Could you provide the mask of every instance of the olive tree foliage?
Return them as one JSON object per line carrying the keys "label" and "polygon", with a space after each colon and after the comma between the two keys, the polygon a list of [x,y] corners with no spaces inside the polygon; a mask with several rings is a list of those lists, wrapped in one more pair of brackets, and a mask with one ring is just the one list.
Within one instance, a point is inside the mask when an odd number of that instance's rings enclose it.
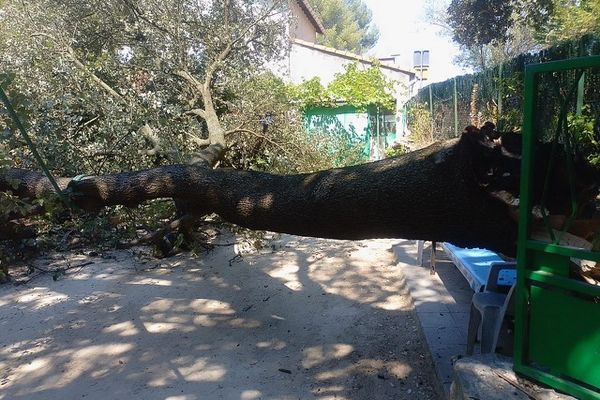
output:
{"label": "olive tree foliage", "polygon": [[249,81],[238,80],[237,85],[231,87],[236,97],[235,106],[221,118],[227,126],[236,126],[236,132],[228,136],[229,152],[221,165],[242,169],[252,169],[284,174],[295,172],[305,172],[323,170],[336,166],[345,165],[354,164],[354,156],[348,153],[347,145],[331,135],[305,134],[302,107],[304,100],[298,93],[296,86],[287,84],[269,74],[262,74]]}
{"label": "olive tree foliage", "polygon": [[504,40],[495,40],[486,45],[469,46],[461,46],[461,51],[454,61],[459,64],[470,67],[477,71],[479,71],[505,63],[518,56],[525,53],[536,52],[543,49],[544,45],[537,40],[535,31],[531,27],[524,25],[514,25],[510,27]]}
{"label": "olive tree foliage", "polygon": [[[12,0],[3,2],[0,14],[0,70],[4,87],[8,90],[39,148],[53,170],[63,175],[100,174],[111,171],[136,169],[167,163],[188,162],[193,155],[212,144],[243,150],[245,157],[242,161],[232,159],[240,152],[231,151],[227,163],[248,168],[249,159],[268,158],[262,166],[284,162],[275,160],[284,157],[290,170],[307,168],[303,155],[310,153],[300,134],[300,115],[291,111],[291,101],[285,93],[283,84],[268,71],[267,65],[283,57],[287,50],[288,3],[284,0],[230,0],[222,1],[200,0],[35,0],[26,2]],[[5,126],[5,150],[19,167],[34,168],[28,149],[12,131],[9,120],[0,116],[0,126]]]}

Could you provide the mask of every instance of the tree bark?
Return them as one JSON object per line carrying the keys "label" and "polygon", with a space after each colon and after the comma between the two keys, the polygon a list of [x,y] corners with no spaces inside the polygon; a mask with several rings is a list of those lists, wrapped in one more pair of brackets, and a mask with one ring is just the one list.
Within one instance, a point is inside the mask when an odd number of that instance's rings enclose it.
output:
{"label": "tree bark", "polygon": [[[509,252],[516,237],[516,224],[508,216],[507,204],[490,195],[480,187],[474,173],[472,151],[469,140],[463,139],[440,144],[397,158],[351,167],[308,174],[282,176],[259,172],[219,169],[193,165],[171,165],[148,170],[85,178],[71,181],[67,189],[74,203],[85,209],[97,209],[104,206],[120,204],[134,206],[148,199],[167,197],[186,199],[195,214],[216,213],[230,222],[253,229],[268,230],[310,236],[344,239],[354,239],[396,237],[454,242],[458,245],[483,246]],[[21,182],[16,194],[38,196],[49,189],[45,178],[23,170],[13,170],[2,175]]]}

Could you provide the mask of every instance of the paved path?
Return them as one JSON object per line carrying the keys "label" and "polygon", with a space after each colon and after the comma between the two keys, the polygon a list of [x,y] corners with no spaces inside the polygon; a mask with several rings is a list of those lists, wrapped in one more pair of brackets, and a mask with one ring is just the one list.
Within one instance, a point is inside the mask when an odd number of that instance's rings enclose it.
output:
{"label": "paved path", "polygon": [[447,396],[454,376],[453,367],[453,361],[465,354],[469,312],[473,292],[465,279],[454,265],[446,257],[442,250],[437,250],[436,274],[430,275],[430,247],[426,248],[423,266],[417,266],[416,243],[412,241],[401,241],[393,247],[399,268],[406,277],[406,284],[414,303],[415,308],[434,362],[437,377]]}

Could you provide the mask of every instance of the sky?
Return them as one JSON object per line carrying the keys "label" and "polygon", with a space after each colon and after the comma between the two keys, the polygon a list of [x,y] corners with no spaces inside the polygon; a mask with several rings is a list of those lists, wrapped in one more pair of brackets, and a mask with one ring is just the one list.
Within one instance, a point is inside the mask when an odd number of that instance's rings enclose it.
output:
{"label": "sky", "polygon": [[471,72],[459,66],[453,64],[453,58],[458,52],[458,47],[454,45],[450,37],[440,34],[441,28],[427,22],[425,16],[425,0],[364,0],[373,12],[373,19],[380,32],[380,36],[377,46],[368,54],[377,57],[383,57],[398,53],[402,54],[403,67],[412,68],[412,56],[414,50],[430,50],[430,82],[442,81],[454,76]]}

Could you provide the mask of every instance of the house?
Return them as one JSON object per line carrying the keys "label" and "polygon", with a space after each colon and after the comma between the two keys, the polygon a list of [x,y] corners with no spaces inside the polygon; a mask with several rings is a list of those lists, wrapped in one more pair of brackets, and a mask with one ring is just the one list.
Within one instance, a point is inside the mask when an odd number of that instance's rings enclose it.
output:
{"label": "house", "polygon": [[291,12],[293,19],[292,25],[290,31],[290,37],[295,38],[316,44],[318,34],[325,34],[325,29],[317,13],[310,5],[307,1],[303,1],[290,0],[289,3]]}
{"label": "house", "polygon": [[[373,109],[368,112],[358,112],[351,108],[342,106],[336,109],[317,109],[307,110],[306,115],[308,130],[320,128],[332,130],[332,123],[338,129],[343,126],[350,137],[354,137],[354,141],[363,141],[367,143],[366,150],[372,160],[382,158],[385,147],[406,135],[406,118],[403,108],[409,97],[408,89],[416,77],[413,71],[401,67],[395,63],[396,58],[378,59],[377,61],[383,74],[396,83],[393,95],[396,100],[396,110]],[[327,85],[334,80],[336,74],[344,71],[344,66],[355,62],[366,68],[372,66],[375,60],[356,54],[317,44],[318,35],[324,34],[325,29],[316,11],[304,0],[289,0],[293,21],[289,31],[290,37],[290,51],[283,70],[284,77],[290,82],[298,84],[318,76],[322,84]],[[329,126],[323,126],[323,121],[329,121]]]}

